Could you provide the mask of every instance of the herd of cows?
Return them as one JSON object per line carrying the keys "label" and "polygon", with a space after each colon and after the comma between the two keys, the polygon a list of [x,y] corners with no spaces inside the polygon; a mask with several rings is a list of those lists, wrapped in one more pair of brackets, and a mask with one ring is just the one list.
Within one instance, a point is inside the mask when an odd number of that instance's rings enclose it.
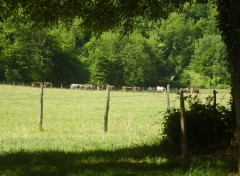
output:
{"label": "herd of cows", "polygon": [[31,86],[34,87],[40,87],[42,85],[45,87],[52,87],[52,83],[50,82],[31,82]]}
{"label": "herd of cows", "polygon": [[[88,90],[106,90],[106,86],[95,86],[91,84],[70,84],[70,89]],[[139,92],[144,91],[144,88],[139,87],[135,86],[129,87],[131,86],[122,86],[121,91],[124,92]],[[199,94],[200,92],[200,90],[196,88],[182,88],[178,89],[177,93],[183,92],[186,93],[192,93]],[[162,86],[158,86],[154,87],[148,87],[147,91],[150,92],[155,92],[166,93],[166,88]],[[34,87],[39,87],[42,85],[45,87],[52,87],[53,84],[50,82],[31,82],[31,86]],[[115,86],[111,86],[110,84],[109,89],[111,90],[115,90]]]}

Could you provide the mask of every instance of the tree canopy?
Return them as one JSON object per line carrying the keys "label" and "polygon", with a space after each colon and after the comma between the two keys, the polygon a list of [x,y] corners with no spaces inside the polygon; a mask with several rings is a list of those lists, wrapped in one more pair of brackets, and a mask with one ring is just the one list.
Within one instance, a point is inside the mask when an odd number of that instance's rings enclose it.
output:
{"label": "tree canopy", "polygon": [[1,16],[3,20],[12,15],[21,13],[22,15],[17,19],[23,21],[27,19],[33,20],[39,24],[44,26],[56,23],[60,19],[64,21],[71,21],[77,16],[82,18],[85,29],[99,33],[111,29],[115,29],[122,28],[126,32],[131,31],[133,26],[134,22],[138,22],[136,17],[142,16],[151,20],[157,21],[164,18],[166,19],[169,13],[178,10],[182,7],[184,3],[190,0],[182,0],[178,1],[174,0],[169,1],[163,0],[160,1],[156,0],[121,0],[117,1],[113,0],[70,0],[72,1],[65,0],[59,1],[49,0],[51,1],[39,0],[36,4],[36,0],[15,0],[13,1],[1,0],[0,7],[4,11],[1,11]]}
{"label": "tree canopy", "polygon": [[[91,83],[97,85],[111,84],[119,87],[123,85],[147,87],[147,86],[166,85],[172,76],[176,76],[171,86],[176,87],[184,86],[199,87],[206,87],[213,86],[221,87],[225,85],[229,85],[229,75],[227,70],[226,53],[225,45],[221,41],[220,33],[216,26],[216,20],[214,17],[216,10],[211,3],[207,4],[185,3],[180,13],[171,13],[167,19],[163,20],[161,25],[155,24],[148,19],[137,17],[138,23],[133,25],[133,32],[126,36],[122,36],[121,30],[115,30],[115,32],[105,32],[96,37],[85,31],[82,18],[74,18],[73,22],[67,25],[61,21],[50,27],[39,28],[29,18],[27,23],[21,22],[15,22],[14,18],[9,18],[1,23],[2,38],[2,52],[1,59],[4,63],[0,69],[1,79],[5,81],[26,82],[41,80],[52,81],[56,86],[61,84],[69,84],[73,82],[86,83]],[[203,64],[202,69],[198,68],[199,63]],[[219,67],[225,74],[219,74]],[[212,63],[207,68],[203,63],[207,64]],[[214,58],[214,62],[209,61]],[[215,47],[216,44],[221,47]],[[208,51],[204,52],[207,47]],[[200,77],[202,81],[198,81]]]}

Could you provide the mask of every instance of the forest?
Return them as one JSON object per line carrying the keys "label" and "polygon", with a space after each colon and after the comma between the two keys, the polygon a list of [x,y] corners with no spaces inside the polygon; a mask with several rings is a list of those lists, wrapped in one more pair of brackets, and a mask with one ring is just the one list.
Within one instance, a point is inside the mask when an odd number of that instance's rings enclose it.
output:
{"label": "forest", "polygon": [[[90,83],[96,85],[102,85],[109,84],[119,87],[123,85],[148,87],[147,86],[165,85],[169,83],[174,87],[192,87],[207,88],[211,87],[224,88],[230,86],[230,78],[226,47],[221,38],[220,32],[217,26],[217,21],[216,17],[217,13],[216,7],[212,3],[202,4],[193,3],[193,4],[186,3],[181,11],[177,13],[171,13],[167,19],[155,24],[150,20],[139,17],[135,23],[131,32],[126,35],[123,31],[117,30],[109,32],[105,32],[97,36],[83,28],[81,18],[75,18],[71,23],[59,22],[49,27],[40,27],[32,21],[22,21],[13,17],[6,20],[0,20],[0,81],[8,83],[16,82],[21,83],[29,83],[33,81],[50,81],[56,86],[64,85],[69,87],[70,83]],[[22,16],[19,9],[18,16]]]}

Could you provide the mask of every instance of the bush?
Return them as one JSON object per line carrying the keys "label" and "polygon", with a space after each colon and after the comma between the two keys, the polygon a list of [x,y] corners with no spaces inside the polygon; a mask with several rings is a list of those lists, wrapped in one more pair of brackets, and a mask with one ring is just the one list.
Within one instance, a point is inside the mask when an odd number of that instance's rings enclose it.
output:
{"label": "bush", "polygon": [[[187,139],[189,151],[195,153],[210,152],[217,147],[218,149],[223,148],[229,145],[233,134],[233,123],[232,121],[233,117],[231,111],[225,107],[217,104],[216,111],[213,105],[213,97],[207,97],[204,105],[197,96],[192,97],[191,95],[184,98],[188,102],[189,108],[185,111],[186,125]],[[165,142],[166,142],[172,146],[174,146],[177,151],[180,151],[181,147],[181,138],[180,115],[180,109],[170,108],[165,112],[164,116],[164,120],[163,133]],[[215,132],[214,117],[216,124],[216,134]]]}

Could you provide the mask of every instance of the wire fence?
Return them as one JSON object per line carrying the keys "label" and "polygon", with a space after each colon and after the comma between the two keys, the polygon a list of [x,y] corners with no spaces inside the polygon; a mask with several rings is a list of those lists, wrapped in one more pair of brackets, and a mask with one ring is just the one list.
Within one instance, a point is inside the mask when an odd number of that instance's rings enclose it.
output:
{"label": "wire fence", "polygon": [[[60,113],[64,111],[65,115],[69,113],[69,117],[74,111],[74,115],[83,113],[82,110],[86,115],[86,113],[93,114],[95,113],[102,116],[106,110],[105,108],[106,96],[106,91],[98,90],[100,91],[82,90],[56,89],[44,88],[43,99],[43,119],[45,115],[57,113],[61,115]],[[179,107],[179,99],[176,93],[170,93],[170,101],[167,97],[167,94],[150,92],[129,92],[111,91],[110,98],[110,102],[109,106],[110,116],[115,113],[122,114],[126,115],[126,113],[130,114],[130,113],[144,116],[147,118],[153,118],[151,117],[161,116],[163,112],[167,109],[169,103],[171,107]],[[35,88],[28,86],[23,86],[28,88],[27,92],[21,94],[17,96],[14,96],[17,94],[14,89],[11,90],[12,92],[11,96],[3,96],[0,99],[0,104],[1,108],[0,114],[7,116],[18,114],[25,116],[35,117],[39,115],[40,109],[40,88]],[[224,94],[224,93],[219,96],[218,103],[226,103],[226,99],[229,99],[228,93]],[[56,94],[55,90],[59,90]],[[63,111],[65,109],[70,109],[69,110]]]}
{"label": "wire fence", "polygon": [[[82,113],[96,114],[100,116],[103,116],[105,109],[106,91],[79,91],[64,89],[62,93],[60,88],[58,93],[55,93],[56,89],[44,88],[43,95],[42,105],[41,105],[40,94],[40,88],[36,88],[28,87],[28,90],[24,93],[17,93],[15,89],[10,90],[9,97],[8,95],[0,97],[0,104],[1,108],[0,115],[7,117],[15,116],[22,117],[20,116],[27,117],[36,118],[42,110],[42,118],[44,124],[44,116],[50,116],[48,115],[57,116],[61,116],[61,113],[64,111],[64,117],[68,113],[70,117],[74,113],[75,117]],[[164,94],[145,93],[138,92],[134,93],[130,92],[124,92],[112,91],[110,95],[110,101],[109,114],[110,118],[113,114],[120,116],[126,116],[130,114],[138,116],[145,116],[147,118],[155,117],[161,111],[167,107],[167,100]],[[43,106],[41,111],[39,106]],[[28,96],[28,93],[32,95]],[[63,110],[68,108],[69,110]],[[52,92],[54,92],[53,96]]]}

